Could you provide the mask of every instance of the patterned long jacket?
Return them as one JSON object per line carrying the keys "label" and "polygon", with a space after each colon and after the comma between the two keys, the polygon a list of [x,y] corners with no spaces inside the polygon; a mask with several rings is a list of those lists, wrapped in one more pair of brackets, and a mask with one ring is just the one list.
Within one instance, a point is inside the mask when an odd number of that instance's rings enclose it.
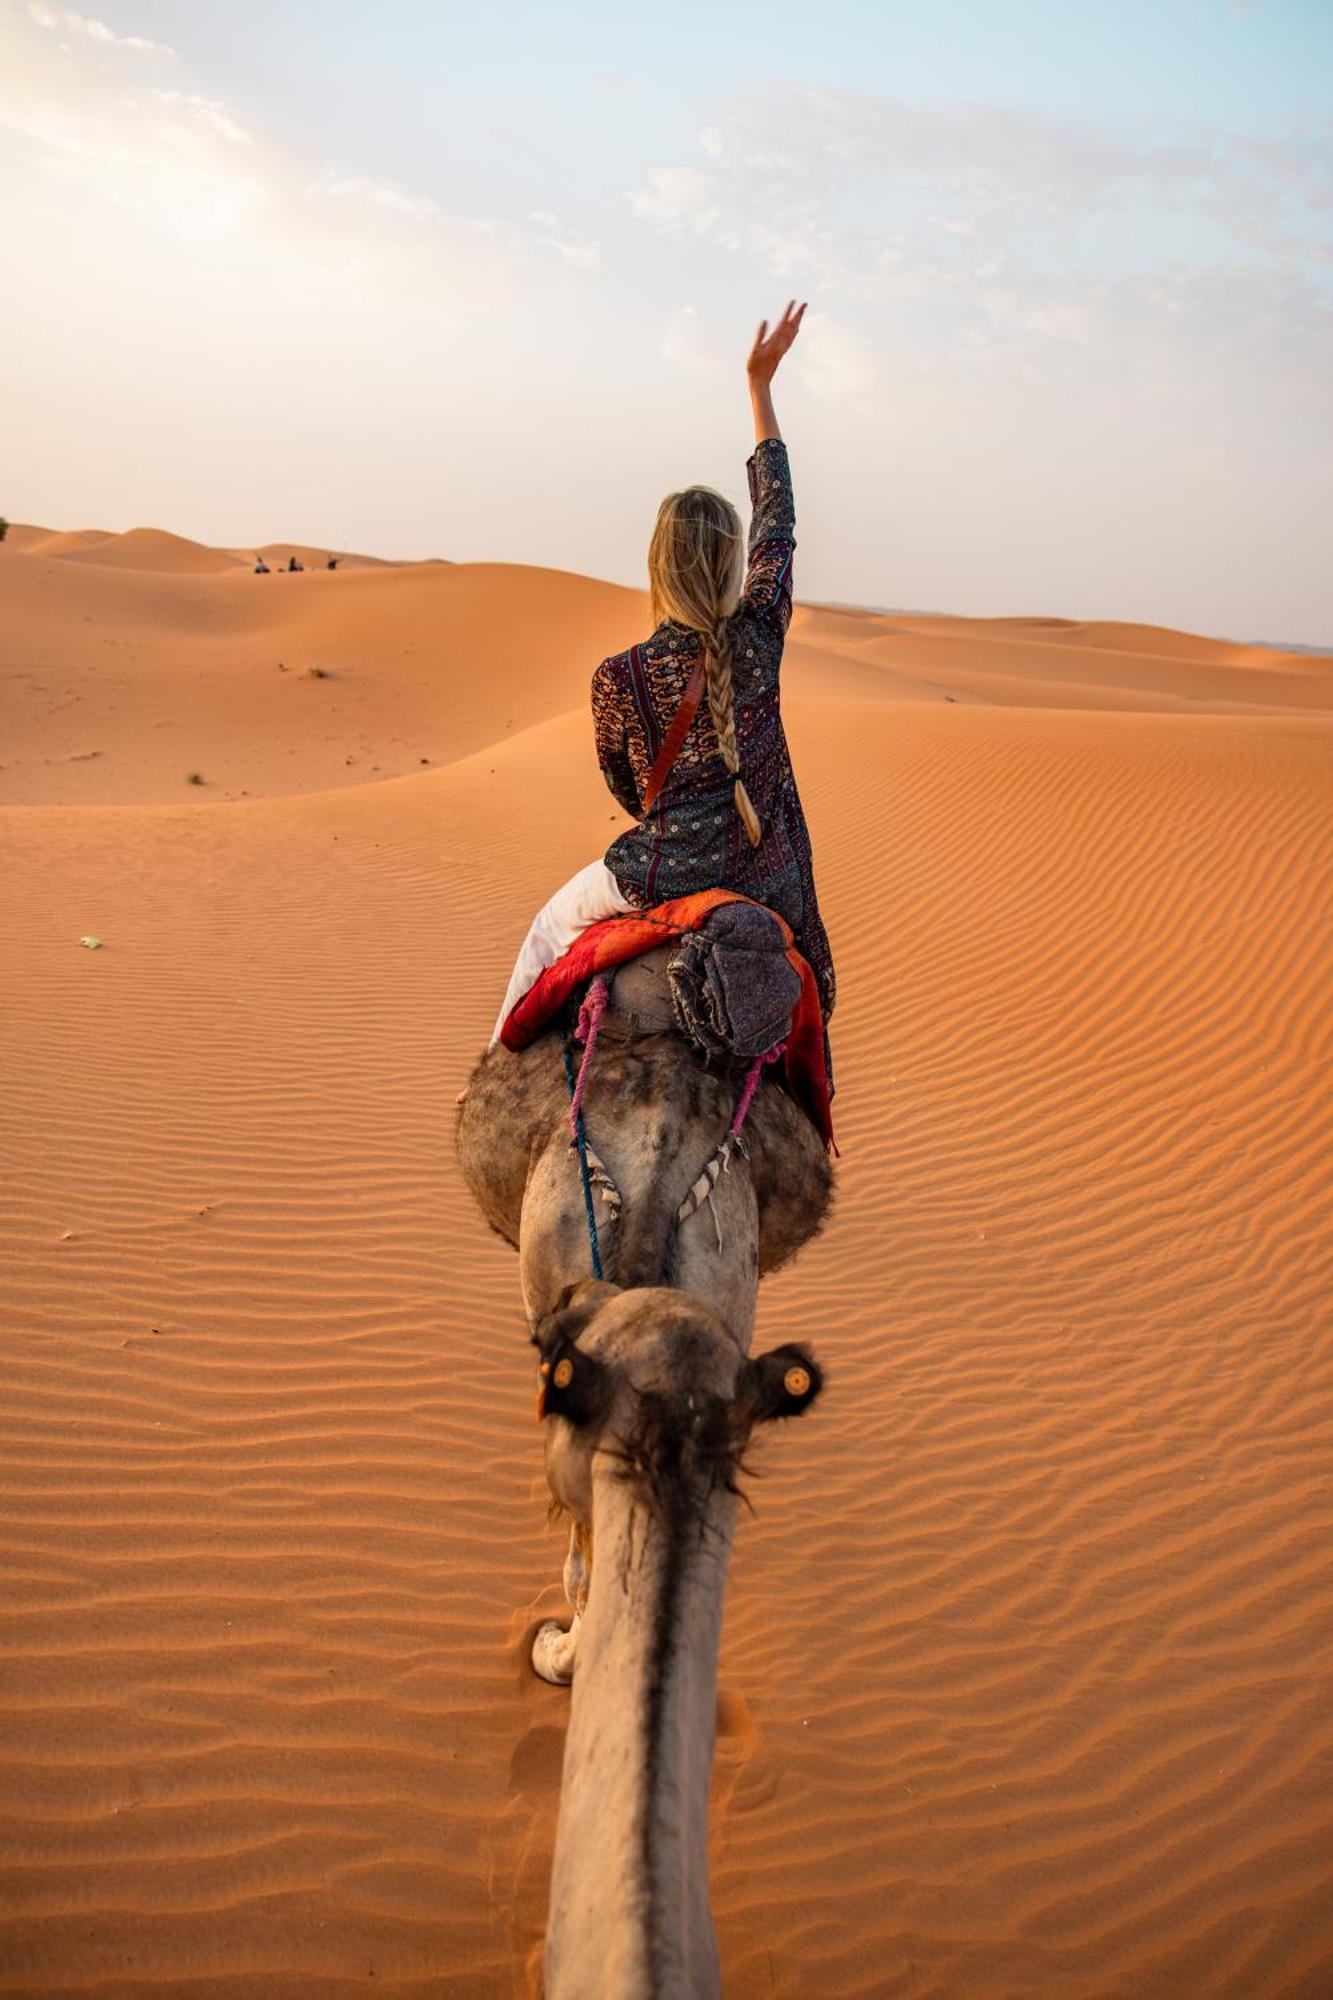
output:
{"label": "patterned long jacket", "polygon": [[723,761],[706,698],[701,702],[663,791],[645,815],[640,804],[651,769],[699,656],[700,634],[668,618],[644,641],[600,662],[592,680],[592,703],[599,763],[613,796],[640,822],[613,842],[604,858],[628,902],[638,909],[709,887],[733,888],[775,909],[786,919],[817,978],[826,1021],[837,994],[833,962],[816,895],[811,847],[780,712],[779,676],[785,636],[792,614],[794,503],[785,441],[771,437],[758,443],[746,466],[752,513],[745,581],[738,609],[729,622],[733,643],[733,696],[742,778],[762,825],[761,843],[752,848],[734,805],[734,779]]}

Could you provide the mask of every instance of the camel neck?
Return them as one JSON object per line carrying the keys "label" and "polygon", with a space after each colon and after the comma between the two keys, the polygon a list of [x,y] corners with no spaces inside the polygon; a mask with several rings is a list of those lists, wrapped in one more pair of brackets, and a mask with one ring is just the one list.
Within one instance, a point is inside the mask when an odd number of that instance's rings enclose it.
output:
{"label": "camel neck", "polygon": [[701,1536],[699,1511],[686,1503],[655,1513],[637,1483],[619,1477],[600,1453],[593,1478],[593,1587],[579,1640],[553,1866],[546,1957],[547,2000],[701,2000],[720,1991],[716,1946],[708,1900],[708,1795],[715,1726],[718,1645],[735,1508],[735,1496],[718,1490],[706,1502]]}

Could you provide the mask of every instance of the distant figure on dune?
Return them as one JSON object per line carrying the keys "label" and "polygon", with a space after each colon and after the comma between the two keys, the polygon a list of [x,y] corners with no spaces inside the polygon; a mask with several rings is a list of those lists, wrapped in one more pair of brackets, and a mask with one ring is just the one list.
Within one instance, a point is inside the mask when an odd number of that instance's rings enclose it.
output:
{"label": "distant figure on dune", "polygon": [[658,622],[648,639],[602,661],[592,679],[592,709],[600,768],[614,797],[639,822],[555,892],[537,915],[520,950],[492,1037],[493,1047],[512,1008],[589,924],[712,887],[737,891],[785,917],[816,977],[825,1024],[835,1003],[835,970],[816,895],[811,847],[779,709],[779,670],[792,608],[794,509],[788,454],[774,415],[770,381],[796,336],[806,307],[791,301],[772,334],[761,321],[747,366],[757,445],[746,467],[753,513],[747,550],[740,517],[728,498],[698,485],[668,495],[661,503],[647,555],[651,611]]}
{"label": "distant figure on dune", "polygon": [[254,574],[269,574],[270,570],[268,565],[261,554],[257,556],[254,568]]}
{"label": "distant figure on dune", "polygon": [[296,572],[303,571],[304,567],[293,554],[290,558],[286,567],[289,572]]}
{"label": "distant figure on dune", "polygon": [[335,557],[330,557],[327,562],[326,567],[329,571],[336,570],[338,566],[339,558]]}

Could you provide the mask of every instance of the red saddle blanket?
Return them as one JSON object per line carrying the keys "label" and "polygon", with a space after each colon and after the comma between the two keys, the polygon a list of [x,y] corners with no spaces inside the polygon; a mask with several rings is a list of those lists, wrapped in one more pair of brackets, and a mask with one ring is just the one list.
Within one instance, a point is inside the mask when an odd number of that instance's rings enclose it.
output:
{"label": "red saddle blanket", "polygon": [[[713,910],[728,902],[754,900],[724,889],[712,889],[677,898],[647,910],[605,919],[587,927],[557,962],[545,970],[507,1016],[500,1035],[504,1047],[516,1052],[532,1043],[578,988],[598,975],[701,926]],[[801,980],[801,992],[792,1019],[783,1060],[788,1089],[809,1115],[828,1148],[834,1146],[822,1016],[814,973],[794,944],[791,928],[776,912],[769,911],[784,933],[786,956]]]}

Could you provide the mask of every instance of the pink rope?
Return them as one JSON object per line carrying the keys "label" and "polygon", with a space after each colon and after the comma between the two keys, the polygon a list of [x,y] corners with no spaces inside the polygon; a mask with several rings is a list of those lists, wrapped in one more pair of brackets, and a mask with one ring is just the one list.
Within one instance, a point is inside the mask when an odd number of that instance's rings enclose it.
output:
{"label": "pink rope", "polygon": [[764,1066],[777,1060],[785,1053],[786,1043],[784,1039],[752,1062],[741,1091],[729,1130],[729,1138],[735,1139],[739,1136],[761,1076]]}
{"label": "pink rope", "polygon": [[585,1043],[575,1089],[570,1104],[570,1131],[577,1137],[578,1126],[586,1084],[601,1024],[609,1000],[609,986],[605,976],[598,976],[590,985],[580,1010],[574,1038]]}

